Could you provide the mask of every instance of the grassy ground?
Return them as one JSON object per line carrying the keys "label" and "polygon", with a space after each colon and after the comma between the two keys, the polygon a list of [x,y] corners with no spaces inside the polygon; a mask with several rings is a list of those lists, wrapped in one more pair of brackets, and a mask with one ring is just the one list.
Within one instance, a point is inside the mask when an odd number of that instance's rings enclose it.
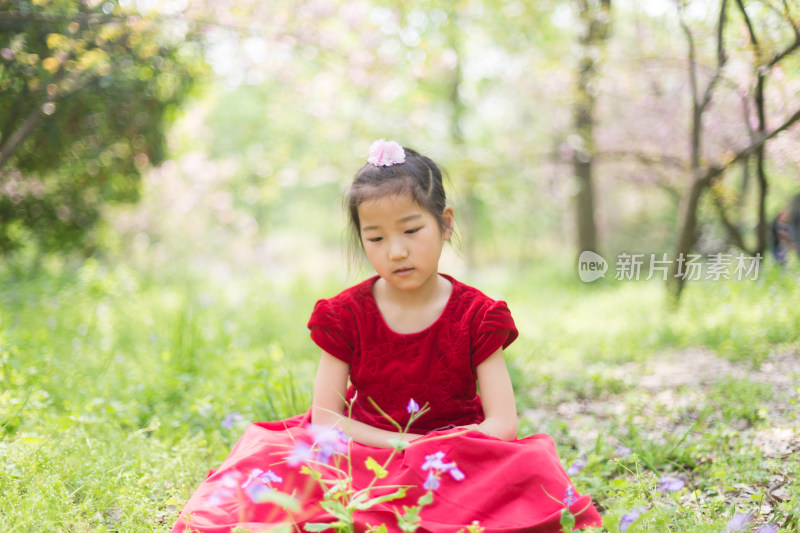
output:
{"label": "grassy ground", "polygon": [[[314,301],[342,289],[336,283],[299,280],[292,284],[273,284],[264,276],[243,276],[220,283],[187,273],[150,275],[88,261],[78,269],[46,268],[36,275],[0,270],[0,488],[0,531],[168,531],[184,501],[209,470],[222,460],[248,421],[278,419],[307,409],[317,355],[304,327]],[[648,509],[628,531],[722,531],[734,512],[753,512],[752,526],[773,521],[785,532],[800,530],[800,453],[800,422],[795,416],[800,388],[800,285],[795,274],[768,268],[757,281],[720,281],[690,284],[679,311],[667,309],[661,283],[605,281],[589,285],[580,283],[571,269],[551,262],[520,274],[464,279],[509,302],[522,334],[508,353],[521,416],[521,433],[546,432],[555,436],[565,466],[585,457],[586,466],[573,477],[580,491],[591,493],[603,513],[607,531],[617,531],[621,516],[636,506]],[[659,494],[657,480],[667,473],[681,478],[687,486],[679,493]],[[239,412],[244,418],[230,430],[220,424],[227,414]]]}

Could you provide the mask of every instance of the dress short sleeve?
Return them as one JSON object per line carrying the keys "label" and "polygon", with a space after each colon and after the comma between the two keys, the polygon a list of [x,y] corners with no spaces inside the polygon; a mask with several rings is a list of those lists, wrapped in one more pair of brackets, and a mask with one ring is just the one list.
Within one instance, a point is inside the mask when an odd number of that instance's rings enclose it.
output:
{"label": "dress short sleeve", "polygon": [[311,339],[322,349],[326,352],[349,364],[352,362],[353,346],[352,340],[348,334],[349,329],[343,326],[336,309],[329,300],[323,299],[317,302],[308,323]]}
{"label": "dress short sleeve", "polygon": [[473,369],[487,358],[501,348],[505,349],[517,338],[518,334],[515,324],[506,303],[502,301],[494,301],[488,307],[483,316],[477,323],[476,332],[473,338],[471,352]]}

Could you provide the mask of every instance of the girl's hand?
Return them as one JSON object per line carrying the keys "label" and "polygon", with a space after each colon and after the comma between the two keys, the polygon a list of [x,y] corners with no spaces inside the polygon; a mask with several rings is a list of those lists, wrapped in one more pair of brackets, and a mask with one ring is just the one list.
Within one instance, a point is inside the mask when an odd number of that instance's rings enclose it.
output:
{"label": "girl's hand", "polygon": [[471,431],[476,431],[483,432],[478,424],[467,424],[469,425],[458,426],[457,425],[455,429],[459,429]]}

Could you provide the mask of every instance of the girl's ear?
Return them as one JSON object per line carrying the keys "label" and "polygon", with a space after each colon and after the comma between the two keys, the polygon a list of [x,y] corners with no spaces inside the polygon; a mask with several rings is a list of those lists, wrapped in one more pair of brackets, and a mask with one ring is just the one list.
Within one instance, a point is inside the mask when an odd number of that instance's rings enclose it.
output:
{"label": "girl's ear", "polygon": [[454,209],[450,206],[446,206],[443,212],[442,216],[444,223],[445,227],[443,233],[443,240],[449,240],[453,233],[454,223]]}

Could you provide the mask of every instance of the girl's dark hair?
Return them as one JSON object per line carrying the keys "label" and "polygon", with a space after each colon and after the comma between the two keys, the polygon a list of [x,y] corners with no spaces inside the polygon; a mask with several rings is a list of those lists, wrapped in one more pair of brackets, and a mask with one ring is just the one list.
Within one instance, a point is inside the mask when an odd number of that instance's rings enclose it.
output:
{"label": "girl's dark hair", "polygon": [[358,207],[363,202],[384,196],[409,194],[414,202],[428,211],[437,221],[442,231],[449,228],[442,215],[447,205],[442,172],[437,164],[429,158],[408,147],[403,147],[405,154],[405,162],[389,166],[377,166],[367,162],[357,173],[346,194],[351,234],[351,259],[356,257],[362,245]]}

